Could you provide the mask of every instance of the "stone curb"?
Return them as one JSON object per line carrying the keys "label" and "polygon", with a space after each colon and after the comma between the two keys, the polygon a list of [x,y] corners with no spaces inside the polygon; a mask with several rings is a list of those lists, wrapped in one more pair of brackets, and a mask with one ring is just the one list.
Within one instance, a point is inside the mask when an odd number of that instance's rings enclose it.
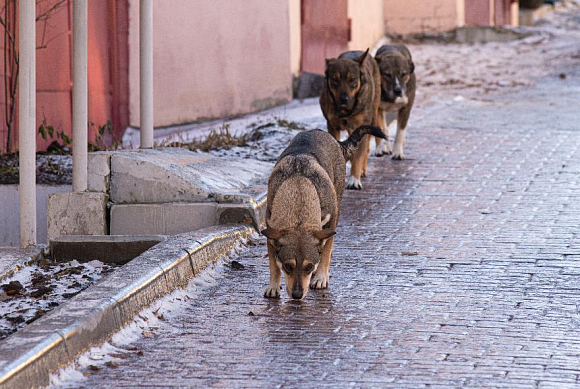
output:
{"label": "stone curb", "polygon": [[39,261],[43,258],[43,254],[46,247],[45,245],[39,245],[34,248],[30,254],[25,257],[20,259],[16,262],[7,270],[4,273],[0,274],[0,282],[4,281],[3,280],[12,276],[19,271],[27,266],[28,266]]}
{"label": "stone curb", "polygon": [[68,365],[76,357],[91,347],[99,345],[108,340],[113,334],[131,321],[136,314],[159,298],[180,287],[186,286],[189,280],[211,263],[230,251],[241,240],[249,237],[254,229],[247,226],[215,226],[206,229],[173,236],[155,246],[40,319],[23,328],[0,343],[0,389],[12,389],[45,386],[49,384],[49,375]]}

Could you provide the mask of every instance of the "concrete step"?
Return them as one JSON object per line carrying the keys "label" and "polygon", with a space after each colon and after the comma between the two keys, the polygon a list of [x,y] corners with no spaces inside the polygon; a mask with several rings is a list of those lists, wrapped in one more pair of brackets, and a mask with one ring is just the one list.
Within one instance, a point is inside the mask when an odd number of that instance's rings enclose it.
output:
{"label": "concrete step", "polygon": [[162,148],[133,151],[114,152],[111,157],[110,201],[116,204],[157,203],[182,202],[202,202],[220,195],[229,194],[245,194],[248,189],[258,184],[264,184],[274,164],[255,160],[238,158],[224,158],[198,154],[182,148]]}
{"label": "concrete step", "polygon": [[122,236],[116,235],[72,235],[68,236],[61,236],[51,241],[49,247],[53,259],[59,262],[74,260],[81,262],[88,262],[92,260],[98,260],[102,262],[113,264],[125,264],[145,251],[166,239],[165,235],[126,235]]}

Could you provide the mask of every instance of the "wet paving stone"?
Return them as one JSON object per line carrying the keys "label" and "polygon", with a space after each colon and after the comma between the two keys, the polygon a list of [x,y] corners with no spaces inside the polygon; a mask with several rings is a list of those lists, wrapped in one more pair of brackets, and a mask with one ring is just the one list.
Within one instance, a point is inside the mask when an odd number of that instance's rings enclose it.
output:
{"label": "wet paving stone", "polygon": [[[165,321],[153,335],[133,343],[143,354],[123,360],[114,368],[101,368],[73,386],[89,388],[130,387],[388,387],[399,388],[450,387],[576,387],[580,376],[580,143],[574,87],[564,92],[558,85],[548,82],[524,93],[501,96],[493,103],[466,101],[461,104],[431,106],[410,126],[406,161],[371,158],[370,175],[363,181],[364,191],[348,191],[343,202],[328,291],[311,291],[304,301],[270,300],[262,297],[269,275],[263,238],[221,269],[217,282],[197,299],[185,302],[181,314]],[[545,105],[540,97],[549,95],[559,106]]]}

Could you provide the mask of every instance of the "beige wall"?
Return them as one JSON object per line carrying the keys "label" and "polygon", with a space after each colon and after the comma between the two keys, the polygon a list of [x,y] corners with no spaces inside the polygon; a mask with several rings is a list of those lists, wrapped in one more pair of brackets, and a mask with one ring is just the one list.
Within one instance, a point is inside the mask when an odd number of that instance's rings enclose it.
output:
{"label": "beige wall", "polygon": [[289,4],[289,17],[290,39],[290,48],[291,68],[292,74],[298,76],[300,72],[301,48],[301,0],[288,0]]}
{"label": "beige wall", "polygon": [[351,40],[348,45],[348,50],[365,50],[374,46],[384,35],[383,0],[348,0],[348,16],[351,20]]}
{"label": "beige wall", "polygon": [[456,26],[454,27],[460,27],[465,25],[465,1],[470,1],[468,0],[456,0],[456,11],[457,9]]}
{"label": "beige wall", "polygon": [[510,25],[515,26],[519,26],[519,2],[515,2],[510,4]]}
{"label": "beige wall", "polygon": [[[291,97],[291,75],[289,9],[289,1],[237,0],[166,0],[154,2],[154,123],[156,127],[192,122],[198,120],[224,117],[259,110],[288,101]],[[138,0],[130,0],[129,37],[130,75],[130,126],[139,127],[139,43],[138,39],[139,23]]]}
{"label": "beige wall", "polygon": [[420,32],[445,31],[450,30],[464,23],[464,0],[407,0],[403,1],[397,0],[384,0],[384,14],[386,31],[390,33],[400,34],[404,34]]}

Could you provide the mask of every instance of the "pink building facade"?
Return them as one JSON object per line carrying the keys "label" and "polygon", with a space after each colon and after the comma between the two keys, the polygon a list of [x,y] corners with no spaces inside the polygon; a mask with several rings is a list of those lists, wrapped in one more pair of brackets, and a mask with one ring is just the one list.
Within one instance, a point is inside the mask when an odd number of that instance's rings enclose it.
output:
{"label": "pink building facade", "polygon": [[384,0],[384,12],[385,28],[388,33],[401,34],[448,31],[460,26],[471,25],[491,26],[498,25],[518,25],[518,0],[431,0],[427,1],[419,0],[407,0],[403,2],[398,0]]}
{"label": "pink building facade", "polygon": [[[154,76],[154,125],[158,128],[238,115],[265,109],[289,101],[292,97],[292,77],[304,72],[323,74],[325,58],[334,57],[346,50],[364,50],[375,45],[386,32],[399,34],[450,30],[461,25],[478,24],[486,25],[513,24],[517,3],[512,0],[304,0],[264,1],[260,0],[173,0],[153,2]],[[100,0],[89,1],[88,51],[89,115],[89,141],[94,142],[98,139],[98,128],[111,121],[114,133],[105,140],[120,139],[127,126],[139,128],[139,0]],[[37,128],[43,123],[71,137],[72,133],[72,77],[71,73],[72,29],[72,0],[66,0],[50,17],[47,24],[37,20]],[[0,152],[18,149],[18,116],[14,117],[10,146],[8,142],[6,88],[0,88]],[[37,16],[42,14],[60,0],[37,1]],[[45,139],[37,135],[38,150],[44,150],[57,137]],[[0,69],[2,84],[13,76],[9,67]],[[0,56],[11,56],[10,47],[1,47]],[[6,12],[1,17],[10,18]]]}

